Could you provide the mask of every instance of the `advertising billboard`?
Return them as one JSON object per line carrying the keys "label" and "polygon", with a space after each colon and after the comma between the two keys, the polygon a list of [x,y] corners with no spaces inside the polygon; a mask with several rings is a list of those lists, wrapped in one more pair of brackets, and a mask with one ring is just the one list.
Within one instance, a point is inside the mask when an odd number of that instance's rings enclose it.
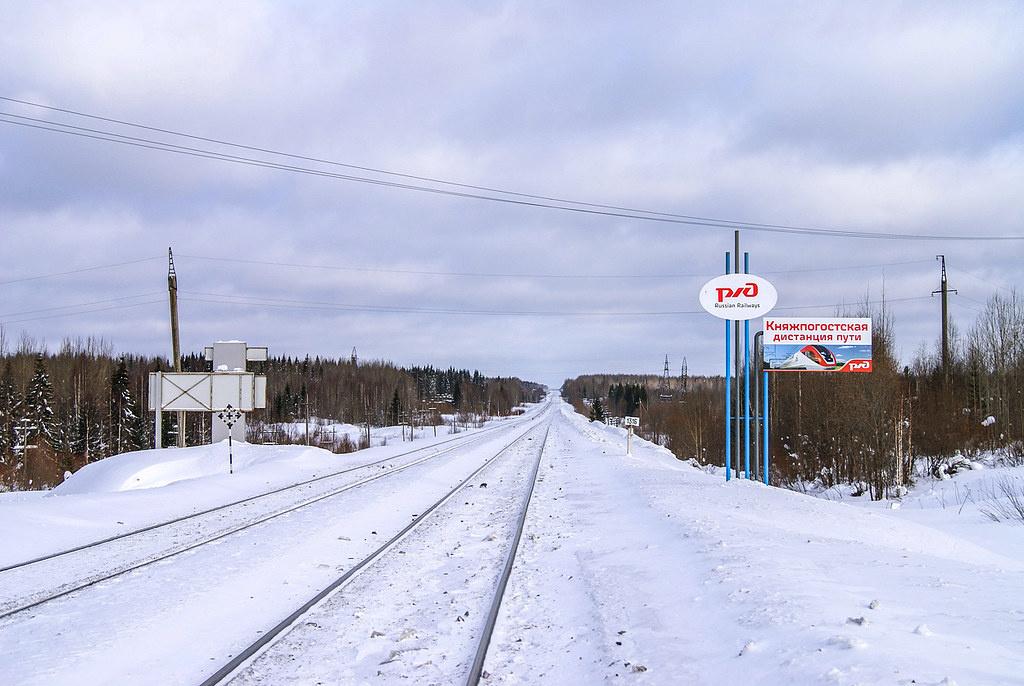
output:
{"label": "advertising billboard", "polygon": [[765,370],[770,371],[869,372],[872,368],[871,318],[765,318],[764,320],[763,346]]}

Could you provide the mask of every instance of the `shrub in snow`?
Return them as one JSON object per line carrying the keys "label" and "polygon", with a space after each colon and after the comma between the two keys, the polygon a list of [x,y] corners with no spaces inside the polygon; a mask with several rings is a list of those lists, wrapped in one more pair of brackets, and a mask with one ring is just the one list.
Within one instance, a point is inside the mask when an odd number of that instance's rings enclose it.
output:
{"label": "shrub in snow", "polygon": [[988,492],[983,494],[987,497],[985,504],[979,506],[979,511],[991,520],[996,522],[1007,521],[1013,521],[1024,523],[1024,481],[1018,478],[1005,477],[998,481],[994,489],[990,488]]}
{"label": "shrub in snow", "polygon": [[980,466],[973,462],[958,451],[954,456],[936,459],[933,465],[933,476],[940,479],[948,479],[953,475],[961,471],[969,471]]}

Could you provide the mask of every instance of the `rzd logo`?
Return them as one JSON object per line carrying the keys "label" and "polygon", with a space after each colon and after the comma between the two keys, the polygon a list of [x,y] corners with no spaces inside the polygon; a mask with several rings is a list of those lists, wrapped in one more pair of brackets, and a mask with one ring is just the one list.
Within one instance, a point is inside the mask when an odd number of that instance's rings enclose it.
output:
{"label": "rzd logo", "polygon": [[758,295],[758,287],[756,283],[752,282],[749,282],[737,288],[721,287],[716,288],[717,300],[720,304],[726,299],[730,299],[742,297],[753,298]]}
{"label": "rzd logo", "polygon": [[777,293],[771,283],[753,274],[734,274],[721,275],[709,281],[701,288],[699,296],[701,305],[706,311],[719,318],[733,320],[747,320],[764,315],[773,308],[777,300]]}
{"label": "rzd logo", "polygon": [[870,371],[872,364],[870,360],[861,360],[857,361],[851,361],[847,364],[850,371]]}

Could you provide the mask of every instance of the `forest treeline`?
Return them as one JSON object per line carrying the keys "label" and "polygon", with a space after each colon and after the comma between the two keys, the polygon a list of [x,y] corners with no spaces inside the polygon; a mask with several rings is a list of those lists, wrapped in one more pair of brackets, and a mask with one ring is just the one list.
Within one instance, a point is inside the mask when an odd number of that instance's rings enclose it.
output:
{"label": "forest treeline", "polygon": [[[936,475],[981,452],[992,451],[1011,464],[1024,463],[1024,301],[1013,292],[992,297],[966,335],[951,329],[947,360],[943,362],[939,344],[934,353],[921,348],[909,365],[899,365],[895,351],[894,322],[884,306],[873,311],[865,305],[856,316],[873,318],[873,371],[869,373],[769,373],[769,434],[770,476],[772,484],[830,486],[849,483],[876,499],[895,496],[920,472]],[[691,377],[683,390],[682,379],[675,378],[666,395],[661,376],[589,375],[566,381],[562,393],[581,413],[593,416],[595,402],[611,416],[640,415],[640,434],[670,449],[678,458],[712,465],[725,466],[725,383],[722,377]],[[643,394],[644,400],[633,405],[631,399]]]}
{"label": "forest treeline", "polygon": [[[148,407],[148,374],[171,369],[168,359],[114,353],[112,344],[96,338],[65,340],[54,354],[25,336],[11,352],[0,328],[0,491],[50,488],[79,467],[115,454],[153,447],[154,418]],[[249,364],[248,371],[267,376],[267,408],[247,414],[248,441],[289,441],[288,434],[274,430],[278,425],[305,419],[376,426],[403,424],[427,425],[439,422],[442,414],[467,417],[480,415],[505,416],[523,402],[539,402],[543,396],[542,386],[515,378],[488,378],[474,371],[428,367],[400,368],[389,362],[284,356]],[[184,427],[186,445],[209,443],[210,417],[205,413],[189,412]],[[182,357],[182,371],[210,372],[210,364],[200,353]],[[176,445],[176,413],[163,413],[163,445]],[[357,446],[332,444],[327,447],[343,451]]]}

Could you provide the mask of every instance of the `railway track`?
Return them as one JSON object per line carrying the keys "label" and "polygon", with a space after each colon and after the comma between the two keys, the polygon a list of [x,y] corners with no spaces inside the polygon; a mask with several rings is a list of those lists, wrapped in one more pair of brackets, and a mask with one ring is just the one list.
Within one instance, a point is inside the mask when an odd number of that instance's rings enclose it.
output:
{"label": "railway track", "polygon": [[190,551],[376,480],[385,478],[478,442],[507,427],[498,427],[466,437],[459,437],[332,473],[117,535],[0,568],[0,620],[17,614],[94,585]]}
{"label": "railway track", "polygon": [[[524,422],[506,424],[493,431],[410,452],[101,541],[10,566],[0,572],[0,650],[25,667],[23,683],[54,683],[62,676],[47,670],[48,657],[55,650],[81,654],[85,664],[76,674],[90,674],[90,669],[103,676],[76,678],[81,683],[102,683],[114,680],[152,681],[149,664],[119,669],[117,665],[131,665],[131,644],[152,631],[154,618],[185,613],[193,618],[184,623],[196,627],[197,641],[211,654],[201,662],[185,662],[160,678],[161,683],[198,683],[196,668],[209,675],[204,665],[237,656],[258,642],[250,657],[288,627],[271,630],[229,627],[234,618],[214,616],[198,598],[216,598],[212,604],[251,614],[255,605],[261,616],[288,617],[288,604],[314,607],[379,558],[388,557],[379,541],[389,534],[392,548],[437,518],[433,515],[478,477],[499,485],[505,477],[485,475],[512,447],[533,441],[537,429],[532,417],[525,432],[520,432]],[[261,594],[230,601],[232,575],[261,574]],[[439,499],[427,493],[443,481],[459,484]],[[405,471],[402,488],[391,494],[385,478]],[[319,588],[313,601],[298,602],[303,594]],[[347,581],[326,583],[336,569]],[[102,608],[98,618],[88,617],[91,608]],[[277,531],[313,531],[309,536]],[[276,560],[294,561],[290,567]]]}
{"label": "railway track", "polygon": [[[413,522],[294,611],[205,680],[202,686],[278,683],[286,679],[302,683],[361,683],[370,676],[386,677],[385,671],[398,671],[402,679],[418,672],[424,683],[463,683],[474,686],[484,677],[483,666],[521,536],[550,430],[550,422],[523,434],[466,477]],[[365,620],[367,599],[391,598],[385,614],[405,628],[390,637]],[[416,565],[432,573],[418,588],[380,588],[390,577],[389,568]],[[327,643],[339,651],[332,660],[307,649],[310,645]],[[344,654],[369,638],[381,644],[361,656]],[[500,513],[498,517],[480,519],[481,512]],[[399,570],[394,578],[416,577]],[[461,561],[451,564],[454,555]]]}

